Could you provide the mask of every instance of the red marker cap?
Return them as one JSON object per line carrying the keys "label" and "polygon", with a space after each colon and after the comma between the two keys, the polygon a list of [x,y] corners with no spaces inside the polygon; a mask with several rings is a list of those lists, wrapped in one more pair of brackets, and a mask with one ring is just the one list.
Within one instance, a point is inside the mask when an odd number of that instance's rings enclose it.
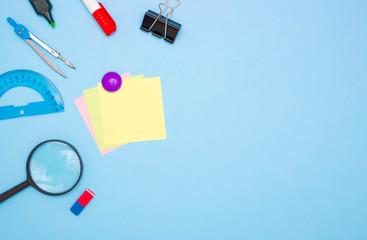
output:
{"label": "red marker cap", "polygon": [[101,3],[98,4],[96,0],[82,0],[82,1],[89,11],[93,16],[100,26],[106,35],[108,36],[114,32],[116,31],[116,23]]}

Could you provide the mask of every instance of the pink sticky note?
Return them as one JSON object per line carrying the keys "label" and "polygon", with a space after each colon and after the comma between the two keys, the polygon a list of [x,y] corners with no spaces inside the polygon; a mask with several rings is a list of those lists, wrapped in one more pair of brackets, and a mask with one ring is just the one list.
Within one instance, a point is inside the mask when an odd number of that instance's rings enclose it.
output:
{"label": "pink sticky note", "polygon": [[[74,100],[74,102],[76,105],[86,125],[94,140],[102,155],[104,155],[122,146],[122,145],[117,146],[103,150],[100,149],[97,142],[96,136],[94,131],[93,126],[88,109],[84,96],[82,96]],[[131,77],[130,73],[129,72],[122,75],[121,76],[122,79]]]}

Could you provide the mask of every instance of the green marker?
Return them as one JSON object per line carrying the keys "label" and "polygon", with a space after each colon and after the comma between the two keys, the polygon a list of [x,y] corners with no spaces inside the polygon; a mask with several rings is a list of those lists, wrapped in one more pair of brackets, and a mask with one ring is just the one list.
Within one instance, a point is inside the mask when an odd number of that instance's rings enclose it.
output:
{"label": "green marker", "polygon": [[30,2],[32,5],[37,14],[45,17],[52,27],[53,29],[55,26],[55,24],[50,11],[51,11],[52,6],[49,0],[30,0]]}

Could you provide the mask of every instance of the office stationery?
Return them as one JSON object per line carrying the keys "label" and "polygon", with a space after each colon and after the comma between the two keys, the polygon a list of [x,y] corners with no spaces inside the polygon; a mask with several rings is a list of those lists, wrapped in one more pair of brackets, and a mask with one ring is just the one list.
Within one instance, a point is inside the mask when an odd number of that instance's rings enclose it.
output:
{"label": "office stationery", "polygon": [[79,198],[73,205],[70,209],[70,211],[74,213],[75,215],[79,215],[81,212],[91,200],[95,195],[90,189],[87,189]]}
{"label": "office stationery", "polygon": [[116,147],[109,148],[102,150],[98,144],[95,132],[94,131],[93,126],[90,115],[89,114],[87,105],[84,96],[82,96],[74,100],[74,102],[76,105],[83,119],[97,146],[102,156],[116,149],[123,145],[114,146]]}
{"label": "office stationery", "polygon": [[107,92],[100,82],[97,87],[83,90],[84,96],[74,100],[86,124],[97,144],[102,155],[115,149],[124,143],[166,139],[166,133],[160,77],[148,78],[144,78],[142,74],[133,77],[127,78],[122,77],[123,83],[120,89],[114,92]]}
{"label": "office stationery", "polygon": [[55,57],[61,59],[65,64],[74,69],[76,68],[71,64],[71,63],[60,56],[60,52],[54,50],[36,37],[23,25],[19,24],[16,23],[12,18],[8,17],[7,20],[14,28],[14,32],[20,37],[28,43],[45,62],[53,69],[62,76],[66,78],[66,76],[48,59],[41,51],[31,40],[35,41],[37,43]]}
{"label": "office stationery", "polygon": [[22,117],[32,116],[44,114],[63,112],[64,110],[64,106],[62,98],[58,90],[54,84],[44,76],[36,72],[28,70],[13,70],[0,75],[0,99],[4,94],[5,92],[16,87],[26,87],[32,89],[40,94],[44,101],[39,102],[31,103],[25,106],[6,106],[0,107],[0,120]]}
{"label": "office stationery", "polygon": [[123,80],[123,84],[119,91],[111,93],[104,90],[101,84],[98,84],[99,102],[101,116],[104,141],[105,144],[119,144],[133,142],[156,140],[166,139],[166,132],[161,85],[160,77],[154,77],[150,78],[128,78]]}
{"label": "office stationery", "polygon": [[29,0],[37,14],[40,15],[44,16],[51,26],[52,26],[53,29],[55,25],[53,18],[51,14],[52,5],[49,0]]}
{"label": "office stationery", "polygon": [[[127,142],[123,142],[114,144],[109,144],[105,143],[104,138],[101,112],[100,99],[97,86],[83,91],[86,102],[91,119],[92,124],[94,129],[97,141],[97,144],[100,150],[104,150],[119,146]],[[138,76],[130,77],[134,79],[143,77],[143,75],[136,75]]]}
{"label": "office stationery", "polygon": [[[167,42],[173,43],[182,25],[172,20],[173,13],[175,8],[177,8],[180,4],[180,0],[177,0],[178,4],[173,7],[170,6],[168,0],[166,0],[166,3],[161,3],[158,5],[160,10],[159,14],[151,10],[149,10],[145,13],[142,24],[140,28],[147,32],[152,32],[152,34],[160,38],[164,38]],[[168,8],[171,11],[167,13],[165,17],[163,16]],[[162,10],[162,6],[165,6],[164,10]]]}
{"label": "office stationery", "polygon": [[102,79],[102,85],[105,90],[110,92],[114,92],[120,89],[120,88],[122,84],[122,80],[119,74],[115,72],[109,72],[105,74]]}
{"label": "office stationery", "polygon": [[23,182],[2,194],[0,196],[0,203],[24,189],[31,186],[42,193],[52,196],[58,196],[66,193],[72,190],[78,183],[81,177],[83,168],[81,158],[75,147],[69,143],[61,140],[48,140],[37,145],[31,152],[28,157],[26,165],[27,179]]}
{"label": "office stationery", "polygon": [[107,36],[111,35],[112,33],[116,31],[116,23],[101,3],[97,3],[97,1],[95,0],[82,0],[83,4],[84,4],[95,19],[102,29]]}
{"label": "office stationery", "polygon": [[[80,97],[74,101],[85,123],[93,138],[96,143],[98,148],[102,155],[104,155],[123,145],[120,144],[114,145],[105,145],[103,139],[103,134],[102,129],[100,111],[98,94],[96,86],[95,91],[91,90],[90,91],[86,90],[89,100],[89,110],[85,99],[85,95]],[[123,79],[131,77],[131,75],[129,72],[121,75],[122,80]],[[90,92],[90,94],[87,93]],[[92,122],[93,119],[93,124]]]}

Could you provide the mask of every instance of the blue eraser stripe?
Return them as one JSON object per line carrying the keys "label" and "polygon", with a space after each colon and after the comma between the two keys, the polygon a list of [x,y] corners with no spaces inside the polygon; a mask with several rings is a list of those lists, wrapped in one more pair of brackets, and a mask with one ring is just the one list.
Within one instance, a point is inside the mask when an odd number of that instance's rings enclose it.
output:
{"label": "blue eraser stripe", "polygon": [[79,215],[84,208],[80,203],[76,201],[72,207],[71,206],[70,211],[76,215]]}

